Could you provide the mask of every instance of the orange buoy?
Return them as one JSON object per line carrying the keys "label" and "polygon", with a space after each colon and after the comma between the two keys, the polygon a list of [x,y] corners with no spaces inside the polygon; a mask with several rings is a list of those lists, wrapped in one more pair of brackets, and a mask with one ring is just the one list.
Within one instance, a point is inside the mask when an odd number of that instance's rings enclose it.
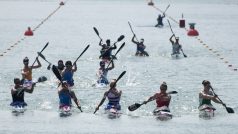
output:
{"label": "orange buoy", "polygon": [[197,30],[195,28],[195,23],[189,23],[190,27],[190,29],[187,34],[189,36],[198,36],[199,34]]}
{"label": "orange buoy", "polygon": [[61,0],[60,5],[64,5],[64,2],[62,1]]}
{"label": "orange buoy", "polygon": [[25,34],[23,35],[28,36],[33,36],[33,32],[29,26],[26,32],[25,30]]}

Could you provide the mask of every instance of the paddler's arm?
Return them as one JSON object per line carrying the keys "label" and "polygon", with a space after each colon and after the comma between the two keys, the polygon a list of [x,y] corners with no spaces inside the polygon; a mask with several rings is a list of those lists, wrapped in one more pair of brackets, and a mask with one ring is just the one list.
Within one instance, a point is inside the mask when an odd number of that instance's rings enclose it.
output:
{"label": "paddler's arm", "polygon": [[115,66],[114,65],[114,61],[112,59],[111,63],[113,64],[111,64],[112,66],[108,68],[108,70],[112,70]]}
{"label": "paddler's arm", "polygon": [[100,39],[99,46],[102,46],[102,39]]}
{"label": "paddler's arm", "polygon": [[77,66],[75,62],[73,65],[73,67],[72,71],[75,72],[77,71]]}
{"label": "paddler's arm", "polygon": [[171,39],[169,39],[172,44],[174,44],[174,41],[172,39],[175,35],[174,34],[169,38]]}
{"label": "paddler's arm", "polygon": [[155,93],[153,96],[149,97],[149,99],[148,100],[143,102],[145,104],[151,101],[155,100],[157,95]]}
{"label": "paddler's arm", "polygon": [[24,91],[28,93],[33,93],[35,85],[36,85],[36,83],[32,83],[32,85],[30,89],[28,88],[24,88]]}
{"label": "paddler's arm", "polygon": [[30,67],[33,69],[40,68],[42,66],[37,56],[36,60],[38,65]]}
{"label": "paddler's arm", "polygon": [[132,40],[133,43],[138,44],[140,42],[135,41],[135,37],[136,35],[134,33]]}
{"label": "paddler's arm", "polygon": [[105,92],[103,97],[99,104],[96,108],[96,110],[99,110],[99,107],[103,104],[106,99],[106,97],[108,93],[108,92],[109,91]]}

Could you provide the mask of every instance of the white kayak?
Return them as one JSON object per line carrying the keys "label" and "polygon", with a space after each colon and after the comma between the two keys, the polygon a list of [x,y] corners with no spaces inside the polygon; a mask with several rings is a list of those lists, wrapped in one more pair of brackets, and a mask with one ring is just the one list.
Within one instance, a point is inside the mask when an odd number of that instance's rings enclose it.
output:
{"label": "white kayak", "polygon": [[156,118],[162,121],[164,121],[172,119],[172,115],[173,116],[170,111],[168,107],[164,106],[162,107],[156,108],[153,112],[154,116],[156,116]]}
{"label": "white kayak", "polygon": [[114,109],[116,108],[112,108],[108,110],[105,110],[106,113],[108,118],[111,119],[119,118],[121,114],[120,111],[121,110]]}
{"label": "white kayak", "polygon": [[171,54],[171,56],[173,59],[177,59],[181,58],[181,54],[179,53],[177,54]]}
{"label": "white kayak", "polygon": [[59,107],[59,111],[60,117],[64,117],[69,116],[72,114],[71,111],[71,106],[65,106],[67,105],[63,106],[60,108]]}
{"label": "white kayak", "polygon": [[203,105],[198,108],[199,110],[199,117],[202,118],[209,118],[214,117],[214,112],[216,109],[211,105],[203,104],[205,105]]}
{"label": "white kayak", "polygon": [[20,106],[17,105],[16,106],[12,106],[12,112],[15,113],[24,113],[26,110],[26,106],[22,106],[18,105]]}

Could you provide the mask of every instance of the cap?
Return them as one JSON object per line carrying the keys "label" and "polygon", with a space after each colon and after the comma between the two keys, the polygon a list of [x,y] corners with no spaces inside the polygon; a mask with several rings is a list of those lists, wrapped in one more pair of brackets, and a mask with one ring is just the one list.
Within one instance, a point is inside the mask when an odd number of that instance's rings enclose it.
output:
{"label": "cap", "polygon": [[202,84],[203,84],[204,86],[209,84],[211,83],[207,80],[203,80]]}
{"label": "cap", "polygon": [[27,58],[26,56],[23,60],[23,62],[29,62],[28,56]]}

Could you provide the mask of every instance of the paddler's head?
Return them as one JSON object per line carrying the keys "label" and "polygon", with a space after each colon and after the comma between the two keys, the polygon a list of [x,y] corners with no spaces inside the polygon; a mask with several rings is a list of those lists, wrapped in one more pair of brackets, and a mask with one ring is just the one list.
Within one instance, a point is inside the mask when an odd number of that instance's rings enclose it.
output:
{"label": "paddler's head", "polygon": [[64,65],[63,60],[59,60],[58,63],[58,68],[59,70],[63,70],[65,66]]}
{"label": "paddler's head", "polygon": [[30,64],[29,63],[29,61],[28,57],[25,57],[23,60],[23,64],[26,65]]}
{"label": "paddler's head", "polygon": [[203,82],[202,83],[205,89],[210,89],[210,82],[207,80],[203,80]]}
{"label": "paddler's head", "polygon": [[116,86],[116,79],[112,79],[110,83],[110,88],[115,88]]}
{"label": "paddler's head", "polygon": [[143,37],[140,41],[142,44],[144,41]]}
{"label": "paddler's head", "polygon": [[100,61],[100,66],[101,68],[105,68],[105,62],[104,61]]}
{"label": "paddler's head", "polygon": [[162,92],[166,92],[167,88],[167,86],[166,82],[163,82],[160,86],[161,93]]}
{"label": "paddler's head", "polygon": [[62,81],[62,87],[64,88],[68,88],[68,84],[67,81]]}
{"label": "paddler's head", "polygon": [[110,39],[107,39],[106,42],[107,46],[110,46]]}
{"label": "paddler's head", "polygon": [[70,61],[66,61],[65,65],[66,67],[66,69],[72,69],[72,62]]}
{"label": "paddler's head", "polygon": [[20,79],[18,78],[14,78],[14,84],[16,85],[20,85],[21,83]]}

